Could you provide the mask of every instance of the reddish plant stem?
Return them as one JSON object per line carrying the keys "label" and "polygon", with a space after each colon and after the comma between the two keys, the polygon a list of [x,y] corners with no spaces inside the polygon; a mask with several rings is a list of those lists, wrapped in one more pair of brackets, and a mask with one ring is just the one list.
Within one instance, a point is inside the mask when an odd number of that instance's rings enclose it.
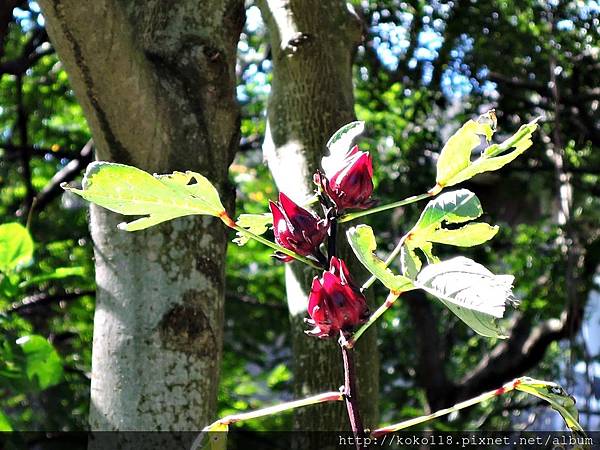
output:
{"label": "reddish plant stem", "polygon": [[344,371],[344,398],[352,431],[354,436],[357,450],[361,448],[359,437],[361,438],[365,437],[364,427],[362,421],[359,410],[358,399],[358,395],[356,387],[356,374],[355,370],[353,350],[342,346],[341,350],[343,359]]}

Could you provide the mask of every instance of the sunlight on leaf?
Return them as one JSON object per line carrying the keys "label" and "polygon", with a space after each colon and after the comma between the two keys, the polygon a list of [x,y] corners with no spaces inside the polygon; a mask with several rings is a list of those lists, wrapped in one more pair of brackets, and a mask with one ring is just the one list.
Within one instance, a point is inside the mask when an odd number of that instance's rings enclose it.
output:
{"label": "sunlight on leaf", "polygon": [[29,263],[33,257],[34,245],[33,241],[29,232],[25,227],[18,223],[14,222],[0,225],[0,272],[12,271],[23,265]]}
{"label": "sunlight on leaf", "polygon": [[506,303],[517,304],[512,292],[512,284],[515,278],[510,275],[495,275],[483,266],[467,258],[461,256],[435,264],[428,265],[418,274],[415,285],[440,299],[447,307],[476,332],[486,337],[503,337],[500,330],[495,323],[495,319],[503,317]]}
{"label": "sunlight on leaf", "polygon": [[[263,214],[241,214],[236,222],[237,225],[247,230],[256,235],[261,235],[266,232],[273,221],[272,215],[268,213]],[[249,236],[238,231],[236,234],[238,236],[232,241],[240,246],[244,245],[250,240]]]}
{"label": "sunlight on leaf", "polygon": [[475,161],[471,161],[471,152],[480,145],[481,136],[485,136],[488,142],[493,134],[493,120],[490,124],[489,114],[481,116],[477,121],[470,120],[459,129],[448,141],[442,150],[437,162],[437,173],[436,180],[437,186],[445,187],[455,185],[471,178],[480,173],[497,170],[515,159],[529,148],[532,144],[532,135],[537,127],[537,119],[523,126],[512,136],[499,144],[494,144],[486,148]]}
{"label": "sunlight on leaf", "polygon": [[120,224],[119,228],[128,231],[137,231],[179,217],[198,214],[223,218],[226,213],[215,187],[203,176],[194,172],[176,172],[166,175],[153,175],[131,166],[105,162],[94,162],[88,166],[83,181],[83,189],[76,189],[63,184],[63,188],[105,208],[124,215],[142,215],[147,216],[131,222]]}
{"label": "sunlight on leaf", "polygon": [[13,429],[7,416],[6,416],[2,410],[0,410],[0,432],[8,432],[13,431]]}
{"label": "sunlight on leaf", "polygon": [[415,288],[412,283],[407,277],[399,275],[395,275],[375,253],[377,244],[373,232],[372,228],[366,225],[360,225],[350,228],[347,232],[347,238],[355,254],[361,263],[378,279],[389,289],[394,292],[404,292]]}

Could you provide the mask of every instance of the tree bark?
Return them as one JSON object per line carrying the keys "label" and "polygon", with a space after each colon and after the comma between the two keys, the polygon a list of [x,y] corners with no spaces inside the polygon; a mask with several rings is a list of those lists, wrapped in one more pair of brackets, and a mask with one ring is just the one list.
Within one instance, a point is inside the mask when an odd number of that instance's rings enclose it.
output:
{"label": "tree bark", "polygon": [[[245,17],[243,0],[182,0],[175,2],[156,0],[40,0],[49,34],[64,64],[93,133],[98,159],[130,164],[151,172],[163,173],[178,170],[194,170],[207,175],[222,191],[227,188],[227,171],[239,143],[239,110],[235,97],[236,47]],[[210,218],[184,218],[133,234],[116,230],[120,217],[103,209],[91,207],[91,231],[95,246],[97,295],[94,329],[90,422],[92,430],[198,430],[214,419],[221,353],[224,288],[224,262],[227,240],[225,229]]]}
{"label": "tree bark", "polygon": [[[342,125],[355,120],[352,78],[352,61],[355,48],[361,38],[361,22],[342,0],[261,0],[259,4],[270,34],[273,62],[273,77],[268,109],[267,131],[263,148],[265,157],[279,190],[284,192],[297,202],[304,202],[315,191],[312,176],[320,164],[328,137]],[[300,397],[330,389],[336,389],[343,384],[342,360],[339,347],[335,339],[319,340],[306,336],[303,331],[306,327],[302,320],[307,316],[307,296],[311,280],[318,273],[292,262],[286,268],[286,290],[293,336],[294,372],[295,392]],[[358,385],[360,408],[366,426],[375,425],[377,418],[378,375],[379,367],[375,332],[371,331],[360,340],[357,351]],[[349,429],[349,421],[342,403],[321,405],[295,411],[295,428],[302,430],[332,430]],[[340,233],[342,241],[345,233],[341,229]]]}

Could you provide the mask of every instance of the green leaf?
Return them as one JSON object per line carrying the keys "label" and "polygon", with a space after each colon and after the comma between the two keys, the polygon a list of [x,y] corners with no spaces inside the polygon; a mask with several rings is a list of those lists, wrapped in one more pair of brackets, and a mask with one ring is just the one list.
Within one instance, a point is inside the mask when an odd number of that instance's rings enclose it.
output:
{"label": "green leaf", "polygon": [[443,148],[437,162],[437,170],[436,183],[442,186],[448,186],[450,180],[470,165],[471,161],[471,153],[481,142],[480,136],[485,136],[489,142],[493,133],[492,127],[489,123],[477,121],[469,120],[452,136],[449,139]]}
{"label": "green leaf", "polygon": [[364,132],[364,122],[360,121],[355,121],[343,126],[334,133],[327,143],[327,147],[329,151],[329,156],[323,157],[322,160],[322,167],[326,174],[330,174],[330,172],[338,170],[342,164],[355,139]]}
{"label": "green leaf", "polygon": [[13,431],[13,429],[8,419],[8,418],[2,410],[0,410],[0,432],[8,432]]}
{"label": "green leaf", "polygon": [[457,229],[445,229],[441,226],[446,223],[455,224],[465,222],[479,217],[483,211],[479,200],[474,193],[465,189],[443,193],[427,204],[415,226],[411,229],[404,243],[401,256],[402,260],[403,274],[412,273],[420,268],[420,259],[414,252],[414,248],[419,248],[423,251],[430,263],[438,261],[432,252],[432,243],[436,243],[466,247],[482,244],[496,235],[498,227],[489,225],[485,223],[471,223]]}
{"label": "green leaf", "polygon": [[394,292],[405,292],[414,289],[414,286],[410,279],[400,275],[395,275],[378,256],[374,253],[376,249],[376,242],[372,228],[366,225],[360,225],[350,228],[347,232],[347,238],[355,254],[361,263],[378,279],[389,289]]}
{"label": "green leaf", "polygon": [[533,379],[528,377],[521,377],[519,383],[515,383],[515,389],[528,393],[549,402],[552,408],[558,412],[563,418],[567,426],[572,430],[578,432],[585,432],[578,421],[579,415],[575,403],[575,399],[566,392],[561,386],[556,383]]}
{"label": "green leaf", "polygon": [[[273,221],[272,215],[269,212],[264,214],[241,214],[236,222],[237,225],[244,228],[252,233],[256,235],[261,235],[266,232]],[[245,245],[249,241],[250,237],[238,231],[236,234],[238,236],[232,241],[241,246]]]}
{"label": "green leaf", "polygon": [[512,292],[513,275],[495,275],[483,266],[465,257],[456,257],[449,260],[426,266],[418,275],[414,285],[437,297],[462,320],[479,334],[490,337],[503,337],[494,319],[503,317],[506,303],[517,304]]}
{"label": "green leaf", "polygon": [[37,387],[43,390],[60,382],[62,378],[63,372],[62,360],[54,348],[44,337],[37,335],[28,335],[19,338],[16,342],[20,347],[25,357],[25,369],[27,377],[30,381],[36,383]]}
{"label": "green leaf", "polygon": [[[462,155],[457,162],[451,162],[448,155],[442,159],[443,151],[438,160],[436,181],[439,186],[445,187],[454,185],[470,179],[476,175],[481,173],[498,170],[515,159],[529,148],[532,144],[532,134],[537,128],[537,119],[520,128],[515,134],[502,143],[489,146],[478,159],[465,165],[465,159]],[[469,154],[476,147],[471,145],[479,138],[479,130],[474,125],[470,125],[462,132],[459,143],[469,149]],[[468,123],[456,134],[461,132]]]}
{"label": "green leaf", "polygon": [[153,175],[131,166],[105,162],[94,162],[88,166],[83,181],[83,190],[76,189],[63,184],[63,188],[105,208],[124,215],[143,215],[147,216],[131,222],[120,224],[119,228],[128,231],[137,231],[179,217],[196,214],[213,216],[223,218],[225,211],[215,187],[203,176],[194,172],[176,172],[166,175]]}
{"label": "green leaf", "polygon": [[459,190],[443,193],[427,204],[420,217],[410,233],[412,235],[431,229],[437,228],[443,223],[461,223],[478,218],[483,212],[480,201],[474,193],[466,189]]}
{"label": "green leaf", "polygon": [[19,223],[14,222],[0,225],[0,272],[13,271],[19,267],[30,262],[33,256],[34,244],[29,231]]}
{"label": "green leaf", "polygon": [[59,267],[50,273],[34,276],[20,283],[18,287],[23,288],[40,283],[51,280],[63,279],[68,277],[75,276],[82,277],[86,275],[85,267]]}

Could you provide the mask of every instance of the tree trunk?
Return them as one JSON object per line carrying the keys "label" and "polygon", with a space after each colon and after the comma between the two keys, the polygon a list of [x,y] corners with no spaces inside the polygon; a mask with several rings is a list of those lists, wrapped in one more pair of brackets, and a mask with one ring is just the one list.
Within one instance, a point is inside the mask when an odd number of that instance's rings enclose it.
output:
{"label": "tree trunk", "polygon": [[[342,125],[355,119],[352,77],[352,59],[355,48],[361,37],[361,24],[357,16],[350,11],[343,0],[261,0],[259,4],[269,31],[273,58],[273,75],[271,95],[269,99],[267,133],[263,148],[265,157],[279,189],[298,202],[303,202],[312,195],[315,187],[311,176],[319,166],[328,137]],[[292,326],[295,388],[297,396],[304,396],[340,387],[343,383],[343,369],[340,349],[335,339],[320,340],[306,336],[303,332],[306,327],[302,320],[307,316],[307,293],[315,272],[292,262],[286,268],[286,288]],[[359,376],[358,385],[360,408],[366,425],[375,425],[377,418],[378,374],[379,366],[375,331],[369,331],[358,344],[357,360]],[[331,430],[350,429],[344,405],[340,403],[322,405],[296,410],[295,427],[301,430]]]}
{"label": "tree trunk", "polygon": [[[49,34],[67,70],[94,136],[98,159],[130,164],[151,172],[163,173],[178,170],[194,170],[207,175],[221,190],[227,189],[227,171],[239,143],[239,111],[235,96],[236,47],[245,17],[243,0],[180,0],[174,3],[160,0],[40,0]],[[128,233],[116,230],[120,216],[93,206],[91,216],[91,230],[95,246],[97,293],[93,348],[90,424],[93,430],[198,430],[214,419],[221,355],[224,288],[224,262],[227,240],[225,229],[210,218],[184,218],[140,232]]]}

